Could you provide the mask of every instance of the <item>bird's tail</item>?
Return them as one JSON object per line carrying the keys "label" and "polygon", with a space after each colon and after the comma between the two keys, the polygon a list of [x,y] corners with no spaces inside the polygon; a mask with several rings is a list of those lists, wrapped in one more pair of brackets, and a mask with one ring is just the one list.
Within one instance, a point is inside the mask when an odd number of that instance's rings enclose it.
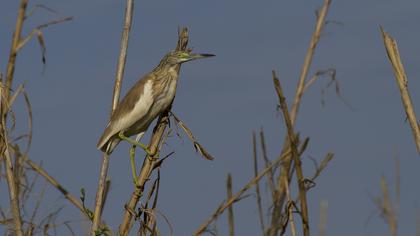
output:
{"label": "bird's tail", "polygon": [[115,148],[121,140],[117,138],[110,138],[108,141],[100,146],[99,144],[97,147],[97,148],[103,152],[108,153],[106,154],[111,154]]}

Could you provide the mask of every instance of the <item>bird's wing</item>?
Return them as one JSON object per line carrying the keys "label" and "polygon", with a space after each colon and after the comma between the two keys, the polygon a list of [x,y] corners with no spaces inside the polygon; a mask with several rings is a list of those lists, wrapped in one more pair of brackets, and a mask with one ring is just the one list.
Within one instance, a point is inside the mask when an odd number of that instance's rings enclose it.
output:
{"label": "bird's wing", "polygon": [[147,114],[151,107],[154,101],[152,91],[152,87],[153,79],[150,77],[153,75],[147,75],[142,79],[137,82],[130,90],[120,103],[117,108],[112,115],[110,120],[97,145],[97,149],[107,149],[104,147],[112,136],[130,127],[137,121],[143,118]]}

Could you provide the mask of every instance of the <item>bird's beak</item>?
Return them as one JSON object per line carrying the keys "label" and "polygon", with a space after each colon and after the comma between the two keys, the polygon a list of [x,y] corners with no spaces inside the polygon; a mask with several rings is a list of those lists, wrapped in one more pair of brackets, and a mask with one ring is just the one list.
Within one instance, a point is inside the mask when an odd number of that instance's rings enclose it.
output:
{"label": "bird's beak", "polygon": [[189,55],[189,59],[187,60],[192,60],[204,58],[216,56],[212,54],[195,54],[193,53]]}

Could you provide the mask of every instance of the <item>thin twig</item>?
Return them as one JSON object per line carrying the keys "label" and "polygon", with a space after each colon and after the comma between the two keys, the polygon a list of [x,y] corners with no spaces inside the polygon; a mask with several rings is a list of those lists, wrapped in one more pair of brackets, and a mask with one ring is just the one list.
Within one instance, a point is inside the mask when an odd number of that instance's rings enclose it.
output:
{"label": "thin twig", "polygon": [[[262,127],[260,130],[260,139],[262,152],[262,156],[265,163],[265,167],[266,167],[270,164],[270,160],[268,158],[265,140],[264,131]],[[273,200],[274,200],[277,191],[275,187],[274,180],[274,171],[272,170],[270,170],[270,172],[268,176],[267,175],[268,181],[268,185],[269,185]]]}
{"label": "thin twig", "polygon": [[[129,35],[131,28],[134,5],[134,0],[127,0],[127,3],[125,11],[125,17],[123,29],[122,34],[120,50],[120,54],[117,66],[116,78],[114,86],[114,91],[113,93],[111,115],[117,107],[119,100],[122,81],[126,62],[126,58],[128,45]],[[109,155],[104,152],[102,162],[97,193],[96,197],[94,215],[92,224],[91,229],[91,235],[94,236],[96,231],[97,231],[101,221],[101,216],[105,198],[105,190],[107,177],[109,166]]]}
{"label": "thin twig", "polygon": [[273,79],[276,91],[279,98],[280,105],[283,112],[284,120],[285,121],[288,133],[288,137],[290,141],[291,150],[291,154],[296,172],[297,177],[297,181],[299,189],[299,194],[301,206],[303,233],[304,236],[309,236],[309,223],[308,208],[306,196],[306,189],[304,181],[304,178],[298,151],[297,148],[297,142],[293,127],[285,99],[280,82],[277,77],[273,70]]}
{"label": "thin twig", "polygon": [[32,16],[36,11],[36,10],[40,9],[44,9],[44,10],[54,14],[58,14],[59,13],[54,10],[55,9],[50,8],[43,4],[35,4],[35,6],[34,6],[29,10],[27,15],[25,16],[25,20]]}
{"label": "thin twig", "polygon": [[322,161],[320,165],[316,167],[315,173],[314,173],[313,177],[310,178],[310,181],[315,181],[315,180],[327,166],[329,162],[333,159],[334,155],[334,154],[329,152]]}
{"label": "thin twig", "polygon": [[[54,20],[50,21],[44,24],[38,26],[34,29],[24,38],[20,40],[18,45],[16,49],[16,51],[20,51],[33,37],[33,36],[38,35],[38,37],[43,37],[42,34],[41,29],[45,28],[51,25],[58,24],[64,22],[69,21],[73,19],[73,17],[64,17]],[[41,42],[41,47],[45,48],[45,47]]]}
{"label": "thin twig", "polygon": [[[47,182],[45,182],[43,186],[35,204],[35,205],[34,209],[30,218],[29,225],[34,225],[34,223],[33,223],[37,214],[39,210],[39,208],[43,199],[44,199],[44,195],[46,190],[47,184]],[[27,233],[26,233],[26,235],[32,235]],[[29,229],[28,230],[29,232]]]}
{"label": "thin twig", "polygon": [[[256,196],[258,212],[259,215],[260,225],[262,231],[262,235],[264,235],[265,229],[264,218],[261,200],[261,194],[260,190],[259,183],[256,183],[255,188],[256,192]],[[252,135],[253,150],[253,154],[254,170],[254,176],[255,178],[258,174],[258,167],[257,152],[256,135],[254,131]],[[271,174],[271,170],[270,173],[268,174]]]}
{"label": "thin twig", "polygon": [[380,30],[381,30],[384,43],[390,63],[392,64],[396,80],[400,90],[402,102],[412,130],[418,153],[420,154],[420,128],[417,122],[417,120],[413,106],[408,89],[408,82],[406,74],[400,57],[398,48],[396,40],[393,38],[381,27]]}
{"label": "thin twig", "polygon": [[[230,236],[234,236],[235,235],[234,230],[234,217],[233,208],[231,204],[228,209],[228,216],[229,230],[229,234]],[[227,199],[233,198],[232,197],[232,178],[231,174],[228,174],[227,181]]]}

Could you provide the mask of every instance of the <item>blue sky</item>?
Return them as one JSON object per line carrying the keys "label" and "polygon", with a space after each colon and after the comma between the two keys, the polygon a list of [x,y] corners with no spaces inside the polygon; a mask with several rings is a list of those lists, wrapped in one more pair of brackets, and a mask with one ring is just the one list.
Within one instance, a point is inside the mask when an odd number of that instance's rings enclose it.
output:
{"label": "blue sky", "polygon": [[[176,152],[163,166],[159,208],[171,221],[175,235],[189,235],[205,220],[225,197],[225,181],[227,173],[232,173],[235,191],[253,177],[251,134],[263,127],[265,131],[269,155],[272,160],[280,152],[286,130],[280,115],[276,111],[277,99],[272,85],[271,70],[276,69],[289,102],[294,95],[297,80],[315,23],[315,11],[323,1],[273,1],[224,1],[220,0],[206,1],[177,0],[173,1],[136,1],[135,11],[122,94],[139,78],[152,69],[164,54],[176,46],[178,26],[188,26],[190,34],[190,45],[198,52],[217,54],[215,58],[191,62],[183,66],[173,110],[188,126],[199,140],[216,159],[210,163],[195,153],[187,138],[172,137],[162,153]],[[317,181],[317,186],[308,192],[311,227],[316,235],[320,200],[329,202],[327,235],[385,235],[389,232],[371,198],[380,195],[380,179],[383,175],[393,188],[395,175],[394,156],[398,156],[401,167],[401,199],[399,205],[399,235],[413,235],[416,229],[415,218],[419,211],[418,169],[420,162],[404,112],[396,83],[385,52],[379,29],[380,24],[397,39],[408,77],[415,109],[420,112],[419,69],[420,35],[418,29],[420,2],[413,0],[339,1],[332,2],[327,19],[341,23],[327,25],[323,33],[309,75],[321,69],[335,68],[343,97],[354,109],[350,109],[335,94],[333,88],[329,88],[324,96],[325,106],[321,104],[321,91],[326,85],[326,81],[319,81],[304,95],[295,130],[311,138],[310,146],[304,156],[304,170],[307,177],[314,171],[310,156],[320,161],[329,150],[335,154],[335,158]],[[94,146],[108,121],[125,1],[95,0],[90,1],[38,0],[29,4],[43,4],[57,11],[58,15],[40,10],[25,24],[24,35],[33,27],[62,16],[73,16],[75,20],[44,29],[44,35],[47,47],[47,61],[44,74],[39,47],[35,41],[30,42],[18,56],[15,85],[25,82],[34,110],[34,136],[30,156],[36,162],[43,161],[43,167],[77,196],[81,187],[87,188],[88,204],[93,205],[101,156]],[[121,221],[124,203],[133,189],[131,178],[127,144],[121,144],[112,156],[109,175],[112,179],[112,187],[103,218],[116,228]],[[0,69],[4,74],[17,10],[17,1],[5,0],[0,5]],[[235,205],[237,235],[258,235],[260,231],[257,219],[255,196],[252,195]],[[61,219],[73,219],[75,228],[81,231],[80,214],[69,204],[63,211]],[[45,210],[66,203],[54,189],[49,189]],[[220,235],[227,235],[226,217],[222,215],[217,222]],[[27,121],[21,117],[17,124],[21,133],[27,129]],[[0,199],[3,205],[9,203],[3,193]],[[160,225],[163,232],[168,232],[162,218]],[[17,116],[24,117],[23,110],[17,109]],[[21,98],[17,106],[24,106]],[[265,209],[270,206],[264,201]]]}

